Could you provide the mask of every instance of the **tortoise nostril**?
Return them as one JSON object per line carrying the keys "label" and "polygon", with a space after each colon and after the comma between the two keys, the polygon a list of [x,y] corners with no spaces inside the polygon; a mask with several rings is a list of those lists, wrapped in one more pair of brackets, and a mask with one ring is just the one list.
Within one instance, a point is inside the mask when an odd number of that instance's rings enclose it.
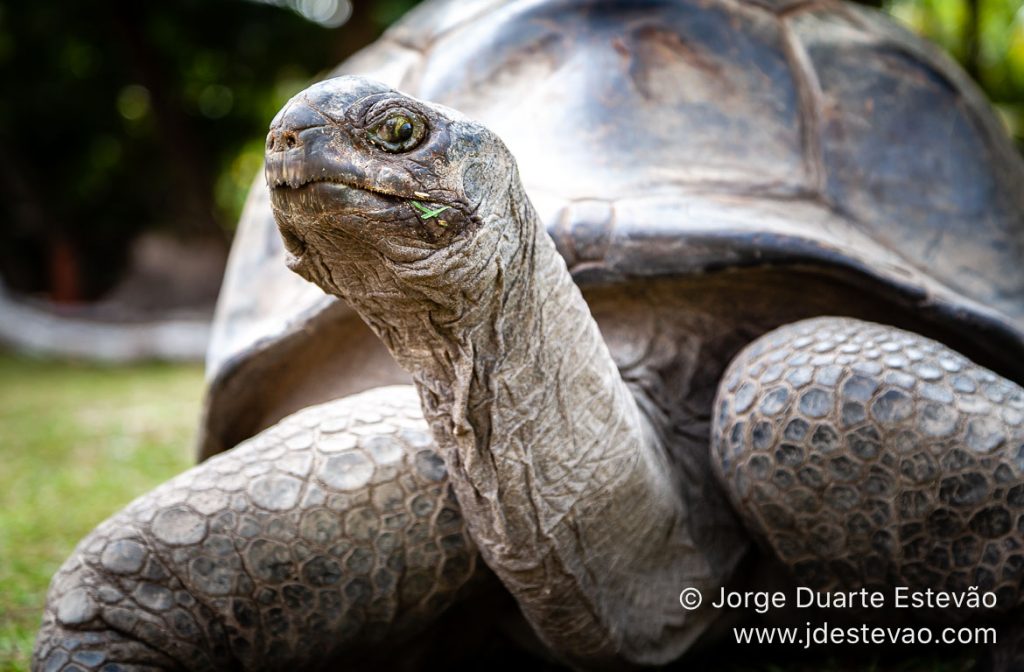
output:
{"label": "tortoise nostril", "polygon": [[297,134],[289,130],[284,131],[271,131],[267,138],[266,149],[269,153],[275,151],[279,152],[294,148],[301,144]]}

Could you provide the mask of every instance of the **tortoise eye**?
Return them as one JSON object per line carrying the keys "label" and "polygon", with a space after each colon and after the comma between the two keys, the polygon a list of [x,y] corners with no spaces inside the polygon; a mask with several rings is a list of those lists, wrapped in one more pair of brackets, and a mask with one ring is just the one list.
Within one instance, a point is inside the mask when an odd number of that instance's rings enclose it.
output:
{"label": "tortoise eye", "polygon": [[391,152],[397,152],[406,151],[416,146],[424,135],[424,125],[422,120],[415,116],[404,111],[392,114],[383,121],[370,130],[369,137],[372,142]]}

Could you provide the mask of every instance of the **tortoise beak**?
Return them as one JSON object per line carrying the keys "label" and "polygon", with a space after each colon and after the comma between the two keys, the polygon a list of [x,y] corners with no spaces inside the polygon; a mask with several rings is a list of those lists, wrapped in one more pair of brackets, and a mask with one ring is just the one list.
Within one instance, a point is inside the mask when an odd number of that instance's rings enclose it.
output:
{"label": "tortoise beak", "polygon": [[313,182],[324,181],[348,181],[344,179],[355,166],[345,165],[346,161],[340,159],[333,136],[337,134],[327,125],[295,130],[288,128],[271,131],[267,143],[268,147],[265,157],[265,174],[268,186],[271,190],[286,189],[298,189]]}
{"label": "tortoise beak", "polygon": [[362,186],[370,180],[357,163],[359,155],[346,128],[305,102],[293,102],[274,121],[267,138],[265,157],[265,174],[268,186],[273,193],[280,190],[296,190],[315,182],[341,183],[356,187]]}

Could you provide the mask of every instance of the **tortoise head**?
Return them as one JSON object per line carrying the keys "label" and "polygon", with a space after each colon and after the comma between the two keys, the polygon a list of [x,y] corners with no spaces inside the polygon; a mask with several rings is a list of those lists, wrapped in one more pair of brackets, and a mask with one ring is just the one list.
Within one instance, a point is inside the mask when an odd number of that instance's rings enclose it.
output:
{"label": "tortoise head", "polygon": [[294,97],[273,120],[266,147],[266,176],[276,220],[288,251],[290,268],[328,291],[359,303],[358,296],[403,288],[380,287],[382,279],[416,284],[420,296],[431,287],[448,292],[457,275],[472,270],[473,259],[489,257],[479,234],[495,208],[508,208],[510,185],[519,185],[513,158],[498,138],[484,127],[466,119],[453,110],[415,100],[381,84],[348,75],[318,83]]}

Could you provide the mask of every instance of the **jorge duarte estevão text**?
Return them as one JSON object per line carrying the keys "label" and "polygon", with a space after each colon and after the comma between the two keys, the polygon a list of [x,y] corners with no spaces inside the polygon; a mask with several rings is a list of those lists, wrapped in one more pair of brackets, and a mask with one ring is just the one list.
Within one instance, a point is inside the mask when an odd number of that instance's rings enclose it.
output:
{"label": "jorge duarte estev\u00e3o text", "polygon": [[[792,605],[798,608],[841,609],[879,609],[883,608],[938,609],[990,609],[996,606],[997,599],[995,593],[981,590],[973,586],[962,592],[911,589],[907,587],[897,586],[888,591],[861,589],[852,591],[830,592],[821,592],[805,587],[796,587]],[[731,591],[721,588],[716,600],[710,605],[714,608],[737,608],[748,609],[760,614],[789,605],[790,596],[781,591]]]}

